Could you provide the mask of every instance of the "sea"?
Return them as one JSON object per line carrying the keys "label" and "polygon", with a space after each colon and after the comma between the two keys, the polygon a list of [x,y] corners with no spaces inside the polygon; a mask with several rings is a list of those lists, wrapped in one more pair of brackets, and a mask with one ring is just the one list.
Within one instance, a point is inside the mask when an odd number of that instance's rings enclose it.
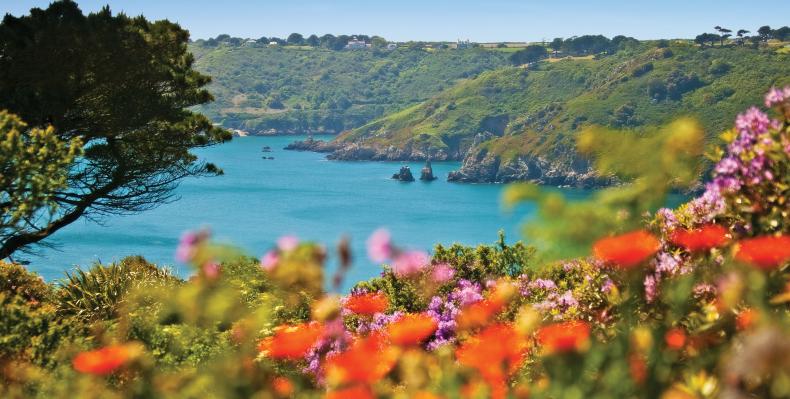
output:
{"label": "sea", "polygon": [[[500,229],[511,243],[522,239],[522,226],[536,212],[533,204],[524,204],[510,211],[504,209],[501,203],[503,185],[450,183],[446,181],[448,172],[460,168],[459,162],[433,162],[433,170],[438,179],[430,182],[417,181],[408,183],[393,180],[391,176],[406,164],[418,179],[422,162],[363,162],[329,161],[320,153],[288,151],[283,149],[289,142],[306,138],[295,136],[271,136],[267,137],[238,137],[228,143],[196,151],[200,158],[218,165],[224,172],[222,176],[184,179],[176,190],[174,201],[138,214],[106,217],[96,220],[82,219],[57,232],[32,254],[26,257],[30,268],[49,281],[57,280],[76,268],[87,268],[97,262],[110,263],[131,255],[140,255],[161,266],[167,266],[184,278],[193,272],[189,266],[177,262],[174,255],[180,237],[184,232],[205,228],[210,230],[215,241],[236,246],[248,255],[258,257],[274,246],[278,236],[294,235],[303,240],[321,243],[328,248],[327,276],[336,268],[335,245],[344,235],[351,239],[354,263],[346,278],[344,286],[379,275],[382,269],[366,257],[365,240],[375,229],[386,228],[398,247],[431,251],[437,243],[473,245],[496,243]],[[585,196],[584,192],[572,191],[571,196]],[[270,147],[272,152],[263,152],[263,147]]]}

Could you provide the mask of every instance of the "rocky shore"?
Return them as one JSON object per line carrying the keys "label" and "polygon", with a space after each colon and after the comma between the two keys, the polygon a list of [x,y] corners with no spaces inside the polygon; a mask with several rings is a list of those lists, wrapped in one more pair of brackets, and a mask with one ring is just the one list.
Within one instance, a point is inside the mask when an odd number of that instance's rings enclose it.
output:
{"label": "rocky shore", "polygon": [[290,150],[326,153],[329,160],[360,161],[462,161],[461,169],[449,173],[448,181],[468,183],[506,183],[518,181],[524,181],[547,185],[568,187],[591,188],[608,186],[616,183],[613,178],[596,176],[589,162],[569,154],[557,152],[550,157],[522,155],[503,161],[500,156],[491,154],[485,149],[475,145],[464,154],[449,153],[444,149],[418,147],[407,145],[402,148],[391,146],[383,148],[368,146],[357,143],[348,143],[310,139],[289,144],[285,149]]}

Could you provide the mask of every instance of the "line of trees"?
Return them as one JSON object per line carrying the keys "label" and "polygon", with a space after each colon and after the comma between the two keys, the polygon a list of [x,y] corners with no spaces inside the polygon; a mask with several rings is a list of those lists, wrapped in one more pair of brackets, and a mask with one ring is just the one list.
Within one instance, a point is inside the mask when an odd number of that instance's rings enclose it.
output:
{"label": "line of trees", "polygon": [[590,55],[606,53],[613,53],[621,49],[630,44],[639,44],[638,40],[634,38],[621,35],[616,36],[611,39],[601,35],[586,35],[582,36],[574,36],[567,39],[559,38],[555,38],[548,46],[555,51],[560,51],[568,55]]}
{"label": "line of trees", "polygon": [[[387,47],[388,42],[385,38],[378,36],[360,35],[338,35],[326,34],[320,37],[314,34],[307,37],[299,33],[292,33],[285,39],[277,37],[268,37],[264,36],[255,40],[256,43],[266,45],[273,43],[280,45],[307,46],[325,48],[335,50],[343,49],[353,38],[370,43],[372,47],[379,48]],[[198,43],[213,47],[222,44],[226,44],[234,46],[238,46],[245,42],[245,39],[231,36],[227,34],[221,34],[216,37],[205,40],[198,40]]]}
{"label": "line of trees", "polygon": [[[767,25],[759,28],[756,35],[749,36],[750,30],[740,29],[735,32],[735,36],[734,43],[738,45],[743,45],[749,42],[755,46],[773,39],[781,41],[786,41],[790,40],[790,27],[786,26],[777,29],[773,29]],[[694,41],[698,44],[703,47],[707,45],[714,46],[717,42],[720,46],[724,46],[727,41],[733,38],[733,30],[720,26],[713,27],[719,33],[703,33],[697,36]]]}

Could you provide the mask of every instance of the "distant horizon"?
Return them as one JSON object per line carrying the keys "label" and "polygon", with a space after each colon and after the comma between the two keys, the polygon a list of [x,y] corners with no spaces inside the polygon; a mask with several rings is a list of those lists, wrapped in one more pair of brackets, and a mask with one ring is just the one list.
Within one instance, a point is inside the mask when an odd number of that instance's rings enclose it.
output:
{"label": "distant horizon", "polygon": [[[746,29],[754,33],[760,26],[768,25],[774,28],[790,24],[790,1],[767,0],[759,7],[739,1],[720,1],[704,0],[689,2],[674,0],[645,4],[619,0],[604,0],[594,4],[579,0],[534,1],[494,0],[482,6],[468,0],[450,0],[426,1],[404,0],[396,4],[368,4],[360,0],[344,0],[330,4],[317,0],[286,2],[229,0],[219,3],[210,0],[170,1],[139,0],[131,4],[115,0],[86,0],[77,2],[85,13],[97,11],[107,3],[115,14],[122,12],[132,16],[143,15],[150,20],[169,19],[190,31],[192,40],[208,39],[223,34],[244,38],[277,37],[285,39],[290,33],[300,33],[306,37],[312,34],[355,35],[380,36],[395,42],[421,41],[430,42],[451,42],[465,40],[481,43],[511,42],[516,43],[550,41],[554,38],[601,34],[608,37],[622,35],[644,40],[675,39],[691,39],[703,32],[715,33],[713,26],[720,25],[734,30]],[[27,15],[32,7],[46,8],[52,0],[22,0],[0,6],[0,14]]]}

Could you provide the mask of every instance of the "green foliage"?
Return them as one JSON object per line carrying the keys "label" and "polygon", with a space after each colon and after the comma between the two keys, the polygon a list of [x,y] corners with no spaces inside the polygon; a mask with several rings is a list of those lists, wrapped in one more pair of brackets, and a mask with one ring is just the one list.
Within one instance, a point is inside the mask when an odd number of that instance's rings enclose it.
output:
{"label": "green foliage", "polygon": [[53,192],[66,188],[69,166],[82,152],[82,140],[77,137],[67,140],[62,140],[51,126],[44,129],[35,128],[31,129],[16,116],[5,111],[0,112],[0,241],[3,241],[29,225],[31,219],[44,215],[51,215],[56,211],[57,205]]}
{"label": "green foliage", "polygon": [[[419,105],[389,115],[342,135],[338,139],[383,148],[390,146],[401,148],[422,143],[444,150],[454,159],[461,159],[479,133],[493,133],[480,147],[503,161],[523,154],[570,162],[579,160],[572,149],[576,134],[589,125],[635,127],[638,134],[645,134],[680,117],[691,116],[699,120],[710,140],[715,132],[723,131],[739,111],[760,101],[765,87],[790,83],[786,70],[790,57],[767,50],[733,47],[702,49],[674,42],[665,48],[656,48],[647,42],[596,60],[565,60],[541,63],[527,72],[521,68],[503,68],[483,73],[477,78],[461,82]],[[503,123],[492,125],[485,122],[495,117]],[[624,105],[628,106],[628,120],[622,120]],[[729,72],[722,73],[723,63],[729,64]]]}
{"label": "green foliage", "polygon": [[[190,49],[196,56],[196,69],[215,77],[209,88],[217,100],[197,108],[224,126],[259,133],[270,131],[302,133],[308,131],[338,132],[360,126],[382,115],[399,110],[431,97],[462,79],[473,77],[480,73],[506,64],[507,54],[481,49],[427,51],[407,48],[388,51],[375,48],[363,51],[336,51],[320,48],[227,46],[213,47],[198,42],[191,45]],[[282,103],[273,105],[268,101],[275,97]]]}
{"label": "green foliage", "polygon": [[170,287],[177,284],[178,280],[169,270],[158,268],[141,257],[126,257],[118,263],[107,266],[96,264],[87,271],[80,269],[68,274],[56,293],[59,313],[66,315],[72,315],[85,320],[107,320],[117,317],[117,313],[128,292],[133,289],[154,289],[158,287]]}
{"label": "green foliage", "polygon": [[[58,206],[48,215],[28,218],[10,234],[4,234],[0,243],[0,259],[18,250],[35,244],[86,214],[128,213],[146,210],[170,199],[172,191],[179,180],[187,176],[214,175],[221,171],[215,166],[200,161],[190,150],[223,142],[231,138],[230,132],[217,128],[205,117],[184,109],[211,101],[211,95],[203,88],[211,79],[193,70],[193,57],[187,50],[188,32],[168,21],[149,22],[143,17],[131,18],[123,14],[113,15],[108,8],[85,16],[73,1],[62,0],[24,16],[6,15],[0,25],[0,108],[16,114],[32,128],[46,129],[51,125],[52,131],[32,131],[21,136],[38,146],[63,147],[63,153],[52,152],[49,156],[40,152],[30,160],[55,161],[45,167],[35,164],[44,174],[40,182],[52,181],[38,195]],[[85,151],[76,157],[81,144]],[[33,167],[20,163],[19,168]]]}
{"label": "green foliage", "polygon": [[687,189],[693,185],[701,171],[700,159],[704,151],[703,134],[700,126],[694,120],[679,120],[671,125],[640,137],[626,131],[613,131],[602,128],[589,128],[579,135],[578,150],[593,157],[597,173],[606,176],[613,176],[629,184],[598,190],[588,201],[569,201],[556,191],[544,190],[529,184],[517,184],[508,186],[503,195],[505,206],[511,206],[525,200],[536,201],[539,205],[538,219],[527,227],[526,232],[545,252],[549,257],[573,257],[589,253],[592,242],[600,237],[637,228],[646,212],[652,212],[666,203],[668,195],[672,189]]}

